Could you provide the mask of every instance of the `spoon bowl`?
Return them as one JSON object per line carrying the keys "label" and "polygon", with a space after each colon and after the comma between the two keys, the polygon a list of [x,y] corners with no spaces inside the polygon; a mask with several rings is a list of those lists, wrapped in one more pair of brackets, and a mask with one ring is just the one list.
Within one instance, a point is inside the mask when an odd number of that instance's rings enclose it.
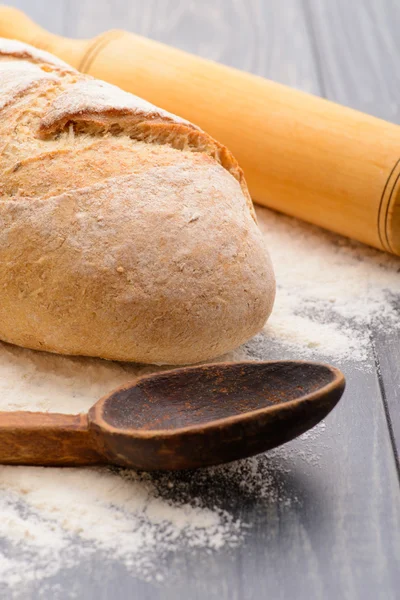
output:
{"label": "spoon bowl", "polygon": [[330,412],[342,395],[345,383],[342,373],[337,369],[328,365],[308,362],[277,361],[273,362],[243,362],[212,364],[183,368],[142,377],[113,391],[99,400],[87,414],[69,415],[51,413],[13,412],[0,412],[0,464],[13,464],[76,466],[104,464],[116,464],[143,470],[167,470],[190,469],[227,462],[259,453],[289,441],[314,426]]}
{"label": "spoon bowl", "polygon": [[289,441],[314,426],[329,413],[339,400],[345,387],[344,377],[338,369],[324,364],[296,361],[222,363],[183,368],[142,377],[133,384],[123,386],[99,400],[89,412],[89,429],[100,451],[110,462],[146,470],[162,469],[169,470],[190,469],[223,463],[260,453]]}

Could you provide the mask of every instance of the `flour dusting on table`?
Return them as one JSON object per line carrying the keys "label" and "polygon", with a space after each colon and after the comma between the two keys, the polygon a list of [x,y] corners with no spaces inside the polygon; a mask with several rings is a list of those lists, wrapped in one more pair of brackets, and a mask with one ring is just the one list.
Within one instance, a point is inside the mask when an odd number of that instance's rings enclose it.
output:
{"label": "flour dusting on table", "polygon": [[386,330],[399,330],[400,259],[292,218],[281,215],[265,209],[258,209],[259,224],[265,236],[277,276],[277,295],[274,311],[265,329],[266,343],[273,338],[299,353],[299,358],[315,354],[331,357],[339,361],[349,359],[361,363],[367,356],[369,349],[369,330],[371,326],[378,328],[384,325]]}
{"label": "flour dusting on table", "polygon": [[[159,582],[169,576],[164,559],[170,554],[190,552],[209,553],[243,544],[250,523],[232,518],[238,512],[234,502],[250,501],[287,510],[299,500],[280,482],[285,473],[290,471],[295,458],[317,467],[319,457],[314,445],[327,434],[323,423],[297,441],[271,453],[224,466],[178,475],[137,473],[115,468],[67,469],[0,467],[0,535],[4,541],[0,556],[0,589],[6,597],[23,597],[31,582],[40,580],[45,587],[61,569],[72,568],[92,558],[119,561],[136,577]],[[257,209],[258,216],[275,268],[278,287],[275,309],[265,330],[226,359],[326,358],[339,365],[349,360],[360,369],[367,368],[366,359],[370,351],[369,328],[384,325],[393,329],[399,328],[397,300],[400,294],[399,259],[264,209]],[[73,413],[85,411],[103,394],[141,374],[151,372],[160,368],[109,362],[96,359],[54,356],[0,343],[0,410],[25,410]]]}

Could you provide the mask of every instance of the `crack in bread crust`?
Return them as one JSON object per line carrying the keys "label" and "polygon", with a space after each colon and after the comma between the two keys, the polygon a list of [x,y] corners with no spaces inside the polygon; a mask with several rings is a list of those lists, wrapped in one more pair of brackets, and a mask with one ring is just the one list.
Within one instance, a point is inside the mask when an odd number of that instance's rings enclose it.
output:
{"label": "crack in bread crust", "polygon": [[201,152],[211,157],[224,167],[240,184],[254,218],[254,211],[242,170],[229,150],[193,124],[154,106],[142,99],[125,92],[110,84],[89,78],[78,80],[75,85],[67,89],[54,100],[41,121],[39,132],[43,138],[53,137],[67,128],[72,123],[77,134],[100,135],[111,132],[113,136],[127,136],[135,140],[158,144],[168,144],[174,149]]}
{"label": "crack in bread crust", "polygon": [[72,123],[74,136],[103,136],[109,133],[116,137],[125,136],[136,141],[143,141],[150,144],[168,145],[175,149],[204,153],[219,163],[239,182],[251,213],[255,220],[255,213],[242,170],[229,150],[193,124],[153,105],[112,85],[81,74],[49,54],[18,42],[5,40],[0,45],[0,85],[3,71],[3,78],[15,68],[15,77],[3,107],[27,93],[32,86],[39,85],[41,80],[49,79],[54,81],[54,98],[44,105],[38,128],[32,127],[31,135],[35,137],[39,146],[39,154],[43,151],[39,140],[59,140],[61,134],[70,133]]}

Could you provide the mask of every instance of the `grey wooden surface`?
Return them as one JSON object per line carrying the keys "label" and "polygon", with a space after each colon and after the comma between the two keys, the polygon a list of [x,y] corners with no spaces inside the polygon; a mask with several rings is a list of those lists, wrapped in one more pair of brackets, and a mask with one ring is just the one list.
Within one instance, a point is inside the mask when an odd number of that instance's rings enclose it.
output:
{"label": "grey wooden surface", "polygon": [[[342,365],[349,381],[345,399],[327,420],[323,441],[315,441],[319,467],[303,461],[292,451],[290,475],[285,468],[285,454],[273,458],[276,480],[284,497],[298,497],[300,501],[286,505],[278,500],[246,498],[225,478],[215,482],[193,475],[193,488],[210,502],[245,516],[253,526],[243,545],[236,549],[200,556],[196,553],[169,557],[172,582],[160,586],[136,580],[121,564],[96,562],[96,556],[76,570],[58,575],[58,593],[32,588],[30,597],[103,599],[146,598],[150,600],[181,598],[232,600],[336,598],[397,600],[400,596],[400,500],[398,470],[400,439],[400,338],[377,333],[371,329],[370,374],[361,373],[349,365]],[[18,0],[10,3],[25,10],[40,23],[52,31],[75,37],[89,37],[112,27],[125,28],[220,61],[329,98],[399,123],[400,4],[395,0],[149,0],[35,0]]]}

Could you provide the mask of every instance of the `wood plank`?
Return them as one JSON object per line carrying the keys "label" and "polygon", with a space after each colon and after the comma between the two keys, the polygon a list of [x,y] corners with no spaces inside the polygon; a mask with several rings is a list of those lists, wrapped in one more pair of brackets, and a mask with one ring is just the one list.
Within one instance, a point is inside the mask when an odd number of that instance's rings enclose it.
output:
{"label": "wood plank", "polygon": [[400,90],[400,77],[398,67],[400,48],[399,32],[400,22],[400,4],[394,0],[366,0],[359,2],[340,0],[333,2],[325,2],[318,0],[304,0],[310,31],[314,38],[314,49],[322,84],[322,91],[327,98],[396,123],[400,123],[400,106],[398,101]]}
{"label": "wood plank", "polygon": [[400,332],[384,332],[377,328],[374,333],[374,346],[383,399],[389,428],[393,443],[393,449],[397,465],[400,481]]}
{"label": "wood plank", "polygon": [[97,2],[95,11],[91,0],[70,0],[67,28],[70,36],[79,37],[92,37],[109,28],[123,28],[178,47],[190,52],[297,87],[317,94],[319,88],[307,29],[298,0],[286,0],[278,5],[274,2],[261,0],[240,0],[233,2],[226,0],[205,0],[200,3],[195,0],[180,1],[174,0],[152,0],[147,2],[118,0],[104,0]]}

